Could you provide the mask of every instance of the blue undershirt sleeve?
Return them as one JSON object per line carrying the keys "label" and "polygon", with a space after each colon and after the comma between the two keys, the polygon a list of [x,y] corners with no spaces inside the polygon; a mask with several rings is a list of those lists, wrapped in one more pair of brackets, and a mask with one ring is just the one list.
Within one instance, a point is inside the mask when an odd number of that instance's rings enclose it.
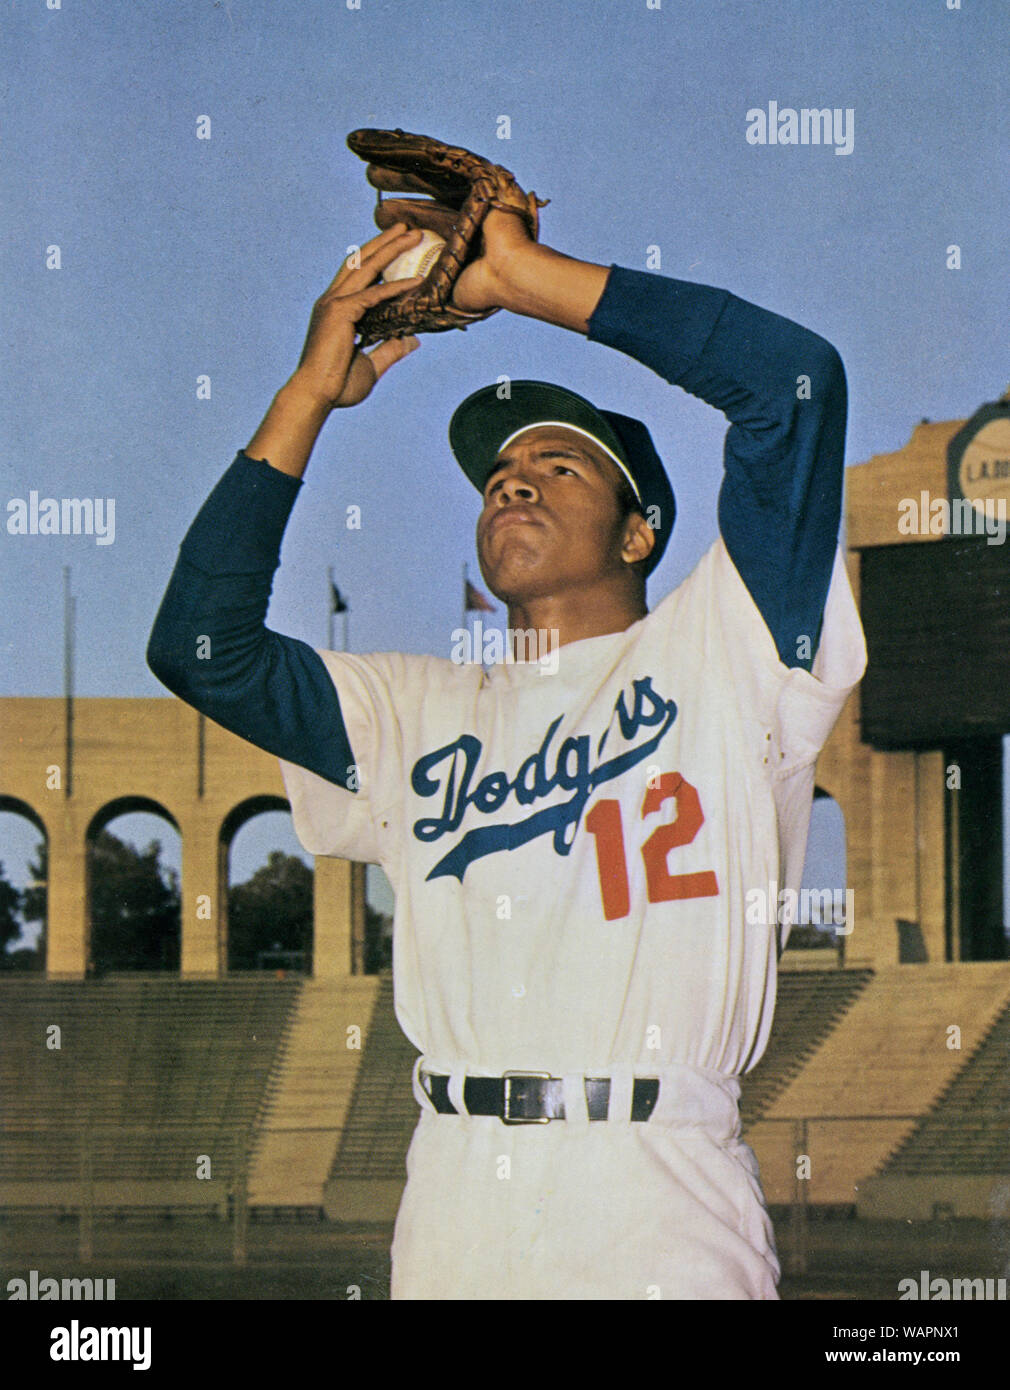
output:
{"label": "blue undershirt sleeve", "polygon": [[838,353],[828,341],[788,320],[722,290],[615,266],[589,324],[588,337],[634,357],[669,381],[721,410],[731,422],[724,448],[725,472],[719,496],[719,525],[727,550],[763,617],[784,665],[811,669],[833,567],[841,512],[847,396],[844,370]]}
{"label": "blue undershirt sleeve", "polygon": [[301,483],[260,460],[251,460],[241,451],[208,497],[186,535],[150,637],[146,658],[152,671],[173,693],[225,728],[266,751],[346,787],[354,760],[335,687],[319,654],[302,641],[268,630],[265,620],[283,533]]}

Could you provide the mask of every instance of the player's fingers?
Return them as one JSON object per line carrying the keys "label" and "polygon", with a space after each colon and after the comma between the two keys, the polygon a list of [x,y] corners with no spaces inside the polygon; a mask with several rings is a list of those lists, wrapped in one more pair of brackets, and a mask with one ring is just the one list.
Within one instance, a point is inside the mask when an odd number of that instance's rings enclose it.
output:
{"label": "player's fingers", "polygon": [[366,354],[373,367],[377,380],[390,367],[420,346],[419,338],[409,335],[404,337],[384,340],[376,347]]}
{"label": "player's fingers", "polygon": [[330,285],[328,291],[339,289],[346,293],[352,293],[373,281],[376,275],[409,247],[417,244],[422,234],[419,229],[410,229],[401,223],[387,230],[350,254],[344,261]]}
{"label": "player's fingers", "polygon": [[[375,248],[370,254],[363,258],[360,267],[356,273],[359,278],[364,276],[364,283],[369,284],[390,264],[407,250],[417,245],[423,234],[419,229],[407,229],[386,243]],[[354,275],[348,278],[348,290],[354,285]]]}
{"label": "player's fingers", "polygon": [[384,283],[376,283],[354,293],[342,297],[355,306],[360,303],[362,307],[361,312],[365,308],[413,289],[425,279],[421,274],[405,279]]}
{"label": "player's fingers", "polygon": [[413,236],[419,229],[409,227],[406,222],[398,221],[378,233],[360,247],[362,259],[372,255],[381,249],[393,239],[409,235]]}
{"label": "player's fingers", "polygon": [[340,281],[345,280],[353,272],[359,269],[363,261],[372,255],[376,249],[403,235],[406,230],[406,224],[401,223],[384,231],[360,246],[352,246],[327,289],[333,289]]}
{"label": "player's fingers", "polygon": [[425,277],[419,275],[407,279],[370,285],[353,293],[346,292],[346,287],[331,288],[317,301],[312,319],[319,325],[326,324],[355,325],[368,308],[416,288]]}

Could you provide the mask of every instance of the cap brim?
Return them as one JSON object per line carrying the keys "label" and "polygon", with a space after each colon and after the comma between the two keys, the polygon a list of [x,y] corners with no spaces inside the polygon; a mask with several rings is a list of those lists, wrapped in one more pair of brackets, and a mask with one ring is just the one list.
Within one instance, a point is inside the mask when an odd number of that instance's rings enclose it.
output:
{"label": "cap brim", "polygon": [[[522,430],[541,421],[568,424],[595,437],[630,470],[630,464],[620,439],[605,418],[588,400],[564,388],[545,382],[522,380],[509,382],[505,388],[494,385],[482,388],[464,400],[454,413],[449,428],[450,446],[464,473],[481,492],[496,465],[498,454],[504,442]],[[498,394],[504,389],[508,391],[506,397]]]}

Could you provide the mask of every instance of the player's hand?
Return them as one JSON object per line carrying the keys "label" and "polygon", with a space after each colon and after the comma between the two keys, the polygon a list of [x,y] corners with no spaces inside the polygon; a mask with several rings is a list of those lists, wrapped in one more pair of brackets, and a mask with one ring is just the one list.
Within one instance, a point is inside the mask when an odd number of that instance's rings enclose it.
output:
{"label": "player's hand", "polygon": [[530,248],[536,246],[521,216],[493,208],[488,211],[481,228],[481,254],[463,269],[454,287],[452,302],[457,308],[469,312],[477,312],[494,307],[510,308],[510,285],[516,274],[518,265]]}
{"label": "player's hand", "polygon": [[350,259],[343,264],[331,284],[314,305],[303,351],[292,380],[329,409],[353,406],[366,398],[385,371],[420,345],[417,337],[384,340],[368,353],[355,347],[356,323],[366,309],[415,287],[422,277],[382,284],[377,281],[385,267],[420,239],[420,232],[406,229],[400,224],[381,233],[361,247],[357,265]]}

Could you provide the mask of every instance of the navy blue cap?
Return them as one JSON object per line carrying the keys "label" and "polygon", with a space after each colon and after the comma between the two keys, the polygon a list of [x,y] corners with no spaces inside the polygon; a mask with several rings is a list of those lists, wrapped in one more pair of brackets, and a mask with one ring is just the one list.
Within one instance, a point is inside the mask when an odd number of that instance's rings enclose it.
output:
{"label": "navy blue cap", "polygon": [[506,386],[496,383],[474,392],[456,409],[449,426],[450,447],[464,472],[480,493],[497,464],[498,455],[507,442],[525,429],[541,424],[560,424],[588,434],[611,456],[637,492],[643,514],[654,531],[655,543],[644,568],[649,575],[661,559],[675,524],[676,506],[673,490],[646,426],[638,419],[598,408],[583,397],[563,387],[541,381],[513,380]]}

